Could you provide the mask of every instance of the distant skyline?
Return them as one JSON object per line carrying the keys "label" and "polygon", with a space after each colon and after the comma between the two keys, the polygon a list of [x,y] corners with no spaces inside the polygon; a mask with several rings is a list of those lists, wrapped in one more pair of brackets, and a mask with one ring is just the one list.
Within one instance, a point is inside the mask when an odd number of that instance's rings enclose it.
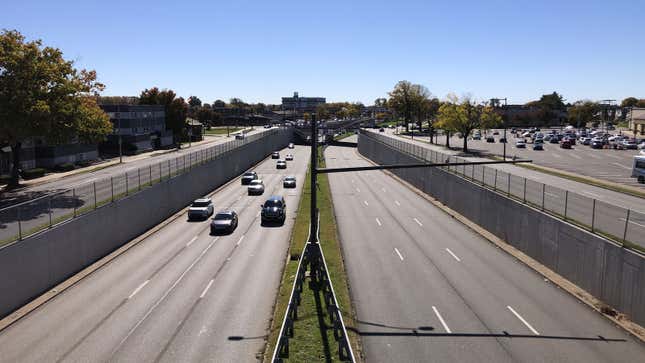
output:
{"label": "distant skyline", "polygon": [[642,1],[522,0],[456,1],[345,1],[331,0],[322,2],[290,1],[271,2],[246,0],[225,2],[195,0],[189,3],[158,1],[115,1],[105,2],[39,1],[23,0],[4,7],[0,15],[0,29],[17,29],[30,40],[41,39],[45,45],[57,47],[80,68],[96,69],[100,81],[107,85],[104,95],[137,96],[143,89],[152,87],[169,88],[184,98],[194,95],[206,103],[236,97],[251,103],[261,102],[275,104],[296,91],[302,96],[325,96],[328,102],[359,101],[369,106],[376,98],[385,97],[400,79],[423,84],[437,97],[444,98],[448,93],[469,94],[479,100],[507,97],[510,104],[524,103],[554,91],[563,95],[567,103],[582,99],[621,99],[631,96],[645,98],[645,29],[642,25],[645,13]]}

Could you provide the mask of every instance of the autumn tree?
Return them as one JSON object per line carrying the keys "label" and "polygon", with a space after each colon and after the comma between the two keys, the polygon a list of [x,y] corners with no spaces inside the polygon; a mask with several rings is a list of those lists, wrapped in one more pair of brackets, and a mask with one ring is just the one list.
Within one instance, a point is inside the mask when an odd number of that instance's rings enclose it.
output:
{"label": "autumn tree", "polygon": [[569,122],[576,125],[577,129],[588,122],[593,121],[597,113],[601,110],[600,106],[597,102],[593,102],[588,100],[584,100],[575,102],[572,107],[569,108],[568,113]]}
{"label": "autumn tree", "polygon": [[501,117],[496,113],[492,107],[474,103],[471,99],[465,98],[460,101],[456,97],[452,97],[439,108],[437,124],[443,129],[460,133],[463,138],[463,152],[468,152],[467,143],[468,137],[473,130],[480,128],[493,128],[497,126],[501,123]]}
{"label": "autumn tree", "polygon": [[28,41],[16,30],[5,30],[0,35],[0,144],[10,145],[12,152],[12,171],[9,186],[14,187],[19,184],[20,155],[23,142],[31,137],[44,137],[48,143],[66,143],[76,139],[83,142],[99,142],[112,131],[112,126],[107,115],[97,106],[96,98],[105,85],[96,81],[96,73],[85,69],[77,70],[72,61],[65,60],[61,50],[43,45],[40,40]]}

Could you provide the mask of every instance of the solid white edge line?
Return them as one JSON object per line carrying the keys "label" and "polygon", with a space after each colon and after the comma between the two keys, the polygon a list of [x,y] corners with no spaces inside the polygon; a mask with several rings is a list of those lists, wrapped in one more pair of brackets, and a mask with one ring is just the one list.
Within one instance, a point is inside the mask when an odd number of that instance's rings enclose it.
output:
{"label": "solid white edge line", "polygon": [[189,247],[198,237],[199,236],[194,236],[186,245],[186,247]]}
{"label": "solid white edge line", "polygon": [[245,236],[246,235],[242,235],[236,244],[236,245],[240,245]]}
{"label": "solid white edge line", "polygon": [[413,218],[413,219],[419,226],[423,226],[423,225],[417,218]]}
{"label": "solid white edge line", "polygon": [[380,226],[382,225],[379,219],[377,218],[375,218],[377,224]]}
{"label": "solid white edge line", "polygon": [[394,248],[395,251],[401,260],[402,262],[404,259],[404,258],[397,248]]}
{"label": "solid white edge line", "polygon": [[204,298],[204,297],[211,286],[213,284],[214,280],[215,279],[211,279],[210,281],[201,294],[199,298],[201,299]]}
{"label": "solid white edge line", "polygon": [[446,251],[450,254],[459,262],[461,262],[460,258],[455,254],[448,248],[446,248]]}
{"label": "solid white edge line", "polygon": [[507,306],[507,307],[522,323],[526,326],[536,335],[540,335],[540,333],[536,330],[521,316],[510,306]]}
{"label": "solid white edge line", "polygon": [[432,306],[432,308],[435,314],[440,321],[447,333],[452,333],[452,332],[444,320],[439,312],[435,306]]}
{"label": "solid white edge line", "polygon": [[131,299],[133,297],[142,289],[149,283],[149,280],[146,280],[135,289],[128,297],[128,299]]}

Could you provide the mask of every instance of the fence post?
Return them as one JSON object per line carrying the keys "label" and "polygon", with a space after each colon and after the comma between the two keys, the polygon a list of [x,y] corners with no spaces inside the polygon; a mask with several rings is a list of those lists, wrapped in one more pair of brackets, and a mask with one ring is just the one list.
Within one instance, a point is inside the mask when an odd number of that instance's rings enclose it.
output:
{"label": "fence post", "polygon": [[596,203],[596,199],[593,199],[592,216],[591,228],[591,232],[594,232],[595,222],[595,217]]}
{"label": "fence post", "polygon": [[495,168],[494,183],[493,189],[496,190],[497,179],[498,175],[498,169]]}
{"label": "fence post", "polygon": [[97,208],[97,200],[96,185],[96,181],[94,181],[93,184],[94,204],[95,202],[94,207],[96,210]]}
{"label": "fence post", "polygon": [[159,162],[158,166],[159,168],[159,177],[160,175],[159,181],[160,183],[163,179],[162,172],[162,162]]}
{"label": "fence post", "polygon": [[153,183],[152,174],[152,167],[150,163],[149,168],[149,181],[151,187]]}
{"label": "fence post", "polygon": [[138,180],[138,189],[140,192],[141,188],[141,181],[140,168],[137,168]]}
{"label": "fence post", "polygon": [[168,178],[169,180],[172,174],[171,173],[171,162],[169,158],[168,160]]}
{"label": "fence post", "polygon": [[482,185],[485,186],[485,171],[486,167],[484,166],[482,166]]}
{"label": "fence post", "polygon": [[510,190],[511,180],[511,176],[510,172],[506,175],[508,175],[507,180],[507,196],[510,197]]}
{"label": "fence post", "polygon": [[110,182],[111,188],[111,202],[114,202],[114,191],[113,176],[110,176],[110,178],[111,184]]}
{"label": "fence post", "polygon": [[126,170],[125,177],[125,195],[127,196],[129,194],[128,177],[127,172]]}
{"label": "fence post", "polygon": [[475,165],[471,165],[471,171],[472,171],[471,175],[471,179],[474,183],[475,179]]}
{"label": "fence post", "polygon": [[543,183],[542,194],[542,201],[541,210],[544,211],[545,201],[545,183]]}
{"label": "fence post", "polygon": [[19,240],[22,240],[22,232],[21,217],[20,212],[21,206],[19,206],[15,209],[17,209],[17,216],[19,231]]}
{"label": "fence post", "polygon": [[564,215],[564,219],[567,220],[568,201],[568,190],[565,190],[565,200]]}
{"label": "fence post", "polygon": [[49,201],[49,209],[48,207],[49,215],[49,226],[51,229],[52,223],[52,200],[53,196],[50,196]]}
{"label": "fence post", "polygon": [[75,189],[76,188],[72,189],[73,193],[74,206],[73,215],[74,219],[76,216],[77,211],[77,207],[76,196]]}
{"label": "fence post", "polygon": [[626,241],[626,237],[628,228],[628,226],[630,215],[630,209],[627,209],[627,215],[625,221],[625,225],[623,237],[623,245]]}
{"label": "fence post", "polygon": [[524,182],[523,197],[523,203],[526,203],[526,194],[527,180],[528,179],[524,178]]}

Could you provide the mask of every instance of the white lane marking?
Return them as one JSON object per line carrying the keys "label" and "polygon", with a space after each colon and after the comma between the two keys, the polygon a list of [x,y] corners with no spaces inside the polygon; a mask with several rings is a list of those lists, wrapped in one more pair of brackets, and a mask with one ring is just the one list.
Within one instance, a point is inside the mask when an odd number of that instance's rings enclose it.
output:
{"label": "white lane marking", "polygon": [[395,204],[398,206],[402,205],[400,204],[399,201],[395,200]]}
{"label": "white lane marking", "polygon": [[601,196],[597,194],[590,192],[585,191],[581,191],[582,194],[584,194],[597,198],[601,198]]}
{"label": "white lane marking", "polygon": [[369,203],[366,201],[364,201],[364,204],[367,206],[369,206]]}
{"label": "white lane marking", "polygon": [[356,190],[359,194],[360,193],[360,189],[358,188],[356,188]]}
{"label": "white lane marking", "polygon": [[139,291],[149,283],[149,280],[146,280],[135,289],[128,297],[128,299],[130,299],[136,295]]}
{"label": "white lane marking", "polygon": [[590,153],[587,155],[595,159],[602,159],[598,156],[593,154],[594,153]]}
{"label": "white lane marking", "polygon": [[179,277],[169,288],[157,301],[153,306],[151,306],[144,316],[132,327],[126,335],[112,351],[112,355],[120,349],[123,344],[134,332],[163,301],[170,293],[181,281],[185,276],[204,255],[210,249],[217,239],[216,238],[209,244],[193,262]]}
{"label": "white lane marking", "polygon": [[[631,221],[628,222],[639,226],[645,228],[645,225],[629,220]],[[618,218],[619,221],[625,222],[626,219],[624,218]]]}
{"label": "white lane marking", "polygon": [[237,241],[236,245],[240,245],[245,236],[246,235],[242,235],[238,241]]}
{"label": "white lane marking", "polygon": [[399,257],[402,262],[404,259],[404,258],[397,248],[394,248],[395,251]]}
{"label": "white lane marking", "polygon": [[461,262],[460,258],[455,254],[448,248],[446,248],[446,251],[459,262]]}
{"label": "white lane marking", "polygon": [[557,154],[553,153],[551,153],[552,156],[556,158],[561,158],[561,156]]}
{"label": "white lane marking", "polygon": [[536,330],[521,316],[510,306],[507,306],[507,307],[522,323],[526,326],[536,335],[540,335],[540,333]]}
{"label": "white lane marking", "polygon": [[382,225],[379,219],[378,218],[374,218],[376,219],[376,223],[380,226]]}
{"label": "white lane marking", "polygon": [[545,192],[545,194],[553,198],[558,198],[561,197],[557,195],[549,192]]}
{"label": "white lane marking", "polygon": [[579,156],[572,153],[572,154],[569,155],[572,157],[580,160],[581,159],[583,158]]}
{"label": "white lane marking", "polygon": [[423,226],[423,225],[417,218],[413,218],[413,219],[419,226]]}
{"label": "white lane marking", "polygon": [[447,333],[452,333],[450,329],[442,317],[438,310],[435,306],[432,306],[432,308],[435,314],[440,321]]}
{"label": "white lane marking", "polygon": [[211,279],[210,281],[201,294],[199,298],[201,299],[205,296],[207,292],[210,288],[214,281],[214,279]]}
{"label": "white lane marking", "polygon": [[632,170],[632,167],[628,167],[618,163],[613,162],[612,164],[611,162],[611,164],[622,168],[628,170]]}
{"label": "white lane marking", "polygon": [[198,237],[199,236],[194,236],[186,245],[186,247],[189,247],[191,244],[195,242],[195,241]]}

